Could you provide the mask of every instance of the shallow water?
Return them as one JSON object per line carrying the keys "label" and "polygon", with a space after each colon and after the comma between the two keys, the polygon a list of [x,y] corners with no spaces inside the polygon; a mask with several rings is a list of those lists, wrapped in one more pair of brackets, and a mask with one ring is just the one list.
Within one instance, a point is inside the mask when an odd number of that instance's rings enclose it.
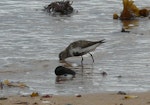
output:
{"label": "shallow water", "polygon": [[[150,57],[149,59],[150,51],[150,23],[149,18],[140,19],[132,21],[128,21],[122,22],[118,20],[113,20],[112,16],[114,12],[120,13],[122,9],[122,2],[118,0],[87,0],[78,0],[74,1],[72,6],[74,7],[76,12],[68,16],[50,16],[49,14],[42,11],[43,7],[49,4],[52,1],[44,0],[45,1],[37,0],[28,1],[30,0],[21,1],[17,0],[8,0],[10,1],[1,0],[0,3],[0,70],[0,80],[2,81],[7,79],[11,81],[19,81],[23,82],[29,86],[29,88],[22,89],[18,88],[9,88],[5,87],[2,91],[0,89],[1,95],[8,94],[27,94],[33,91],[37,91],[43,94],[49,93],[52,94],[63,94],[90,93],[114,91],[129,91],[134,92],[149,91],[150,87]],[[56,82],[56,78],[54,71],[57,66],[62,65],[58,60],[58,54],[71,42],[79,39],[94,40],[106,39],[106,43],[96,49],[93,53],[95,60],[94,65],[89,55],[84,56],[84,63],[83,74],[80,65],[81,58],[71,58],[67,59],[74,67],[70,68],[77,72],[76,78],[72,79],[67,79],[66,81]],[[144,7],[148,6],[149,2],[148,0],[143,0],[141,1],[135,1],[138,7]],[[128,27],[131,32],[129,33],[120,33],[122,26]],[[105,77],[100,74],[104,71],[108,74]]]}

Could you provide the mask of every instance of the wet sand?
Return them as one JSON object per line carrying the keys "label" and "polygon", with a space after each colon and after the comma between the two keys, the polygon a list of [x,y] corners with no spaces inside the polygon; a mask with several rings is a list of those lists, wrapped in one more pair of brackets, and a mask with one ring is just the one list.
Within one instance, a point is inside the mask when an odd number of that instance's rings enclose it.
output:
{"label": "wet sand", "polygon": [[72,95],[40,95],[36,97],[26,96],[11,96],[7,97],[3,101],[1,97],[0,104],[1,105],[35,105],[150,105],[150,92],[145,92],[143,93],[127,93],[126,95],[115,93],[104,93],[90,94]]}
{"label": "wet sand", "polygon": [[[121,2],[115,1],[112,2],[103,0],[100,2],[97,0],[94,2],[90,0],[88,4],[86,0],[76,2],[75,8],[79,9],[79,13],[69,17],[50,17],[49,15],[45,15],[40,11],[35,11],[33,8],[41,9],[41,4],[48,4],[34,0],[31,2],[23,2],[18,1],[10,2],[2,1],[1,12],[2,12],[1,39],[1,51],[0,55],[1,59],[0,64],[0,81],[8,80],[16,83],[17,81],[25,83],[29,88],[25,89],[11,88],[5,88],[0,93],[0,105],[150,105],[150,92],[140,93],[129,93],[126,95],[119,95],[115,92],[111,93],[100,93],[102,92],[115,91],[124,90],[122,91],[139,92],[150,89],[149,82],[150,84],[150,75],[149,71],[150,67],[149,63],[150,47],[149,49],[150,43],[149,18],[142,19],[131,21],[122,21],[112,20],[112,15],[115,11],[120,12],[120,6]],[[93,65],[89,56],[84,57],[84,62],[85,66],[83,76],[80,67],[80,58],[69,59],[75,67],[70,68],[77,72],[76,78],[72,80],[67,80],[56,84],[54,71],[57,66],[61,65],[58,61],[58,53],[71,42],[80,39],[92,40],[103,39],[104,37],[107,41],[102,47],[98,47],[94,53],[95,62]],[[42,94],[60,94],[45,98],[41,95],[37,97],[15,95],[19,93],[26,93],[28,94],[33,91],[37,91]],[[131,33],[124,33],[120,32],[122,27],[128,28]],[[142,5],[148,4],[147,0],[138,3]],[[109,74],[105,77],[101,75],[102,71]],[[16,4],[20,4],[20,5],[16,10]],[[81,95],[76,96],[75,93],[80,93]],[[60,95],[62,94],[74,94],[72,95]],[[9,5],[11,8],[4,8]],[[8,94],[14,94],[11,96]]]}

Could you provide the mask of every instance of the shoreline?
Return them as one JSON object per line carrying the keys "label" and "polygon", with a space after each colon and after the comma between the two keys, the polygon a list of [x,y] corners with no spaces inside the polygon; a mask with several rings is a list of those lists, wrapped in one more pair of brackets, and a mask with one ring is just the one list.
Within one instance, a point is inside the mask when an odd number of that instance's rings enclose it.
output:
{"label": "shoreline", "polygon": [[44,95],[40,95],[35,93],[34,95],[33,93],[30,95],[14,95],[6,97],[0,97],[0,105],[150,105],[150,91],[146,92],[142,92],[130,93],[121,92],[115,93],[116,92],[102,93],[82,94],[70,95],[49,95],[51,94]]}

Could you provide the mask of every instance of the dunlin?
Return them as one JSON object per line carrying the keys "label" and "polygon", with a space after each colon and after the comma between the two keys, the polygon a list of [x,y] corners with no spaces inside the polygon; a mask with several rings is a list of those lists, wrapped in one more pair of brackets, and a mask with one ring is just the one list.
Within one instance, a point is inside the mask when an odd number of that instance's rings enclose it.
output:
{"label": "dunlin", "polygon": [[59,54],[59,58],[60,60],[64,60],[69,57],[80,56],[82,57],[81,63],[83,63],[83,57],[82,56],[88,53],[91,55],[93,61],[94,63],[94,59],[91,53],[90,52],[95,50],[96,48],[97,47],[103,43],[105,43],[104,40],[105,39],[98,41],[91,41],[81,40],[73,42],[63,51]]}

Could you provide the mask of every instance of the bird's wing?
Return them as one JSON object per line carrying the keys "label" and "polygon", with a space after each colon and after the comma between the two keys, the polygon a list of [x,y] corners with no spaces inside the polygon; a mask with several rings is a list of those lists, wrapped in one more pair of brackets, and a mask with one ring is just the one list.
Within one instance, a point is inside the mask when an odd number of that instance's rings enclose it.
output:
{"label": "bird's wing", "polygon": [[93,43],[91,41],[79,40],[80,41],[76,41],[70,44],[71,47],[74,48],[79,47],[84,48],[91,45]]}
{"label": "bird's wing", "polygon": [[81,52],[89,53],[90,52],[95,50],[97,46],[98,47],[100,44],[101,43],[97,43],[83,48],[82,48]]}
{"label": "bird's wing", "polygon": [[88,53],[96,49],[96,47],[100,45],[100,43],[99,43],[89,46],[86,47],[80,46],[73,48],[71,48],[70,53],[71,55],[80,56]]}
{"label": "bird's wing", "polygon": [[68,52],[69,50],[70,55],[74,56],[72,55],[76,56],[80,56],[90,52],[96,49],[96,47],[98,47],[103,41],[104,40],[98,41],[92,42],[92,41],[78,40],[80,41],[76,41],[70,44],[67,48]]}

